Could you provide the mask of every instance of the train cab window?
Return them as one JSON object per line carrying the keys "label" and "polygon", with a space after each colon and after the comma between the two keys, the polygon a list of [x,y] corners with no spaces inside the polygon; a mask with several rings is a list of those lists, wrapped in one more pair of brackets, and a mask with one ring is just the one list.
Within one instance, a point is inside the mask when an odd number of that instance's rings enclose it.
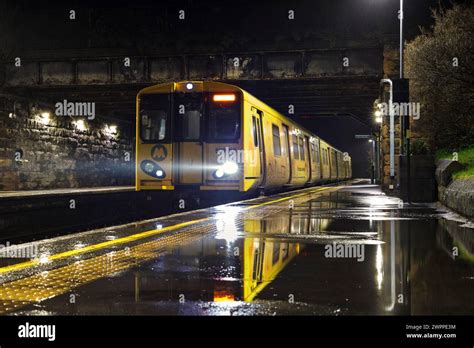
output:
{"label": "train cab window", "polygon": [[146,94],[141,96],[139,101],[140,115],[140,136],[143,141],[155,142],[164,141],[168,138],[170,102],[169,95],[165,94]]}
{"label": "train cab window", "polygon": [[301,160],[305,160],[304,142],[304,139],[300,137],[299,140],[299,146],[300,158]]}
{"label": "train cab window", "polygon": [[253,136],[254,146],[257,147],[259,146],[258,139],[258,132],[257,121],[255,116],[252,116],[252,124]]}
{"label": "train cab window", "polygon": [[241,114],[240,103],[238,98],[234,101],[216,101],[212,98],[209,104],[209,137],[211,141],[218,142],[234,142],[240,140]]}
{"label": "train cab window", "polygon": [[275,156],[280,156],[281,154],[281,149],[280,134],[280,130],[278,126],[273,124],[272,124],[273,144],[273,151]]}
{"label": "train cab window", "polygon": [[292,138],[293,142],[293,151],[294,159],[299,159],[299,152],[298,137],[294,135],[293,136]]}

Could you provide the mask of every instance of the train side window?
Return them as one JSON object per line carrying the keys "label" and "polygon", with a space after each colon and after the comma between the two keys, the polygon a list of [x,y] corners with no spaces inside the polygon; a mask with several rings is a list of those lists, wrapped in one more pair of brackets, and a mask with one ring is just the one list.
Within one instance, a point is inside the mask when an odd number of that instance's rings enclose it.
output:
{"label": "train side window", "polygon": [[303,138],[300,137],[299,140],[299,146],[300,158],[301,160],[305,160],[304,142]]}
{"label": "train side window", "polygon": [[258,130],[256,118],[255,116],[252,116],[253,135],[254,146],[257,147],[259,146],[258,137]]}
{"label": "train side window", "polygon": [[273,143],[273,147],[274,155],[276,156],[280,156],[281,154],[281,149],[280,134],[280,130],[278,126],[273,124],[272,125]]}
{"label": "train side window", "polygon": [[293,151],[294,157],[295,159],[299,159],[299,152],[298,143],[298,139],[294,134],[293,137]]}
{"label": "train side window", "polygon": [[320,163],[319,152],[319,150],[317,145],[314,145],[314,155],[315,161],[318,165]]}

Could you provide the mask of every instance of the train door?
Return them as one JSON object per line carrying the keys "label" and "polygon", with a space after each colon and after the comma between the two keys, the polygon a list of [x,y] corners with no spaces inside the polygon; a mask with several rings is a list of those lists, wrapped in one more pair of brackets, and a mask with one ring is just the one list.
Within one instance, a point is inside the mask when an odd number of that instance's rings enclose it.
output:
{"label": "train door", "polygon": [[309,137],[305,135],[304,137],[304,141],[306,149],[306,153],[308,154],[306,163],[307,173],[307,182],[310,182],[312,178],[312,164],[311,164],[314,160],[312,157],[313,153],[311,151]]}
{"label": "train door", "polygon": [[284,150],[282,155],[286,156],[287,157],[286,168],[287,168],[285,172],[286,176],[285,180],[288,185],[291,179],[292,167],[291,158],[291,154],[290,137],[289,128],[286,124],[282,124],[283,126],[283,132],[284,136],[283,145]]}
{"label": "train door", "polygon": [[262,161],[261,144],[260,136],[259,115],[253,107],[252,110],[251,116],[252,132],[252,139],[254,151],[254,155],[252,155],[252,170],[249,174],[251,179],[256,179],[258,185],[260,185],[262,178],[263,169],[261,165]]}
{"label": "train door", "polygon": [[321,144],[319,139],[318,139],[315,145],[317,160],[317,162],[319,166],[318,171],[319,169],[319,180],[322,180],[323,178],[323,166]]}
{"label": "train door", "polygon": [[259,155],[260,173],[260,187],[264,187],[266,180],[266,165],[265,146],[263,132],[263,112],[257,109],[252,107],[252,115],[254,119],[255,117],[256,123],[256,131]]}
{"label": "train door", "polygon": [[204,102],[202,94],[193,94],[188,93],[184,94],[176,94],[174,102],[174,156],[174,160],[173,180],[175,184],[188,185],[193,185],[202,184],[203,180],[203,165],[204,161],[203,157],[204,113]]}

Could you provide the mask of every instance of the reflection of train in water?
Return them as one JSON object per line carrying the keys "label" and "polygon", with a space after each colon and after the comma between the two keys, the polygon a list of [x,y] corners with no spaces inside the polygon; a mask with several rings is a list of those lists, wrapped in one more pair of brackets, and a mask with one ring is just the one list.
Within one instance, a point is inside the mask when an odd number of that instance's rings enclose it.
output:
{"label": "reflection of train in water", "polygon": [[349,155],[341,152],[240,88],[226,83],[193,81],[189,82],[167,83],[149,87],[140,91],[137,98],[136,190],[171,190],[180,189],[203,190],[221,190],[246,192],[302,186],[351,178],[351,161]]}

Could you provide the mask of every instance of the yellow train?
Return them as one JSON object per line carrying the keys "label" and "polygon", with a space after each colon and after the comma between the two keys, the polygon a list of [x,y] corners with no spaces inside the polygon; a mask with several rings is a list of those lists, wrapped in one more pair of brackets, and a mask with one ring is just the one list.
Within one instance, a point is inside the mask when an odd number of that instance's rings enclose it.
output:
{"label": "yellow train", "polygon": [[160,84],[143,89],[137,94],[136,141],[136,190],[185,190],[190,191],[221,190],[245,193],[299,187],[349,179],[352,175],[350,156],[338,150],[323,140],[237,86],[213,81],[187,81]]}

